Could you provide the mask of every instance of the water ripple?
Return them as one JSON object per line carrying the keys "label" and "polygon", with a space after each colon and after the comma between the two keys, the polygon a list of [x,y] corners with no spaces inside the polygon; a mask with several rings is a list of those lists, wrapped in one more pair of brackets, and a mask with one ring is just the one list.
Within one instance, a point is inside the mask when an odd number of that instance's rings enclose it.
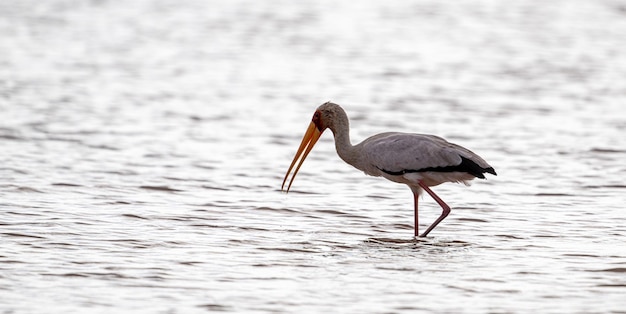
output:
{"label": "water ripple", "polygon": [[[446,2],[427,0],[399,2],[366,1],[352,2],[305,1],[280,3],[239,1],[156,0],[119,3],[112,1],[81,2],[24,0],[0,2],[0,107],[3,117],[0,128],[0,287],[4,312],[131,312],[136,313],[217,311],[249,313],[388,312],[480,313],[534,311],[553,313],[616,313],[624,310],[624,182],[625,128],[622,82],[626,72],[620,47],[626,46],[624,8],[611,0],[587,1]],[[405,186],[366,176],[346,164],[335,154],[331,131],[325,133],[302,167],[290,193],[280,192],[282,180],[316,105],[331,100],[343,105],[350,116],[353,143],[380,132],[397,131],[437,134],[474,150],[496,167],[500,176],[468,186],[445,184],[433,188],[452,208],[452,213],[426,238],[413,238],[412,196]],[[424,194],[419,217],[423,224],[436,220],[441,208]]]}

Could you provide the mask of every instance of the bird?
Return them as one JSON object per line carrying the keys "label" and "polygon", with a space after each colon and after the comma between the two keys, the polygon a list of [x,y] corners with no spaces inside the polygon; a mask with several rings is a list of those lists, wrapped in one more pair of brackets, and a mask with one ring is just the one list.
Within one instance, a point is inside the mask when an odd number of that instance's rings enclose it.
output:
{"label": "bird", "polygon": [[[449,206],[429,188],[447,182],[463,183],[467,185],[475,178],[485,179],[485,173],[497,175],[495,170],[483,158],[466,148],[434,135],[396,132],[387,132],[374,135],[355,145],[351,144],[348,116],[342,107],[332,102],[326,102],[316,109],[307,130],[283,180],[281,191],[288,193],[298,172],[304,161],[324,131],[329,128],[333,133],[336,151],[342,160],[368,175],[384,178],[391,181],[407,185],[412,190],[414,201],[414,237],[418,237],[418,198],[424,190],[442,207],[442,213],[419,237],[425,237],[442,221],[447,217],[451,210]],[[294,171],[285,191],[285,184],[293,169]]]}

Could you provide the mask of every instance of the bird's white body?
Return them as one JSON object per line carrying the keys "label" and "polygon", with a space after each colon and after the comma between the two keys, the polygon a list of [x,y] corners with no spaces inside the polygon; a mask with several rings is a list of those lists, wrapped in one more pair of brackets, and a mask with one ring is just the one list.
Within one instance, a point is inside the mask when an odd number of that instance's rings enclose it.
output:
{"label": "bird's white body", "polygon": [[[461,164],[461,156],[474,162],[484,168],[490,167],[483,159],[469,150],[449,142],[442,138],[434,135],[392,132],[386,132],[369,137],[361,143],[354,146],[355,155],[362,156],[352,165],[372,176],[381,176],[395,182],[411,185],[420,181],[429,186],[435,186],[447,182],[461,182],[466,184],[476,176],[466,172],[456,171],[443,172],[437,171],[425,171],[405,172],[409,170],[415,170],[437,168],[443,168]],[[393,175],[388,172],[397,173],[405,171],[400,175]]]}
{"label": "bird's white body", "polygon": [[415,232],[417,236],[417,214],[418,196],[424,190],[436,200],[443,209],[443,213],[421,236],[426,236],[432,229],[448,215],[450,208],[433,192],[428,188],[447,182],[460,182],[466,184],[474,178],[485,178],[484,173],[496,174],[494,169],[482,158],[468,149],[458,145],[451,143],[440,137],[432,135],[394,132],[381,133],[370,137],[355,146],[350,143],[349,120],[344,110],[339,106],[333,103],[327,102],[318,108],[287,173],[283,182],[283,187],[296,161],[300,161],[287,188],[288,191],[295,176],[306,157],[324,130],[328,128],[333,132],[338,155],[347,163],[371,176],[381,176],[391,181],[408,185],[414,193],[415,208]]}

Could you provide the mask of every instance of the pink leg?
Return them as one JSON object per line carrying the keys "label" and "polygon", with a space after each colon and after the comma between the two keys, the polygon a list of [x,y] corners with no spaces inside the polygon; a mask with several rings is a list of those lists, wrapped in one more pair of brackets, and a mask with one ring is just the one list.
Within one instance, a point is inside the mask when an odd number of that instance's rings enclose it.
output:
{"label": "pink leg", "polygon": [[[421,182],[419,182],[419,186],[423,189],[441,206],[443,210],[441,215],[440,216],[420,237],[426,237],[430,231],[436,227],[443,219],[447,217],[450,212],[450,207],[442,200],[429,188]],[[415,209],[417,213],[417,200],[416,202],[416,207]],[[416,228],[416,232],[417,234],[417,230]]]}
{"label": "pink leg", "polygon": [[416,237],[419,235],[418,230],[418,225],[419,227],[418,220],[418,204],[419,194],[417,191],[413,191],[414,197],[414,236]]}

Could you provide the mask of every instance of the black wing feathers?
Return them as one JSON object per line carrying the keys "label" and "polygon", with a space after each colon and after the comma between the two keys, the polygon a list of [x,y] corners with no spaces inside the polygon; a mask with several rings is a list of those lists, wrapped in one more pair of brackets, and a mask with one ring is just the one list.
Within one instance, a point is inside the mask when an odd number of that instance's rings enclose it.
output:
{"label": "black wing feathers", "polygon": [[430,167],[419,169],[406,169],[399,171],[390,171],[383,169],[379,169],[382,171],[390,175],[402,175],[407,173],[426,172],[465,172],[470,174],[478,178],[485,179],[484,173],[489,173],[495,175],[497,175],[493,167],[484,168],[480,166],[473,161],[460,155],[461,161],[459,165],[452,166],[434,167]]}

